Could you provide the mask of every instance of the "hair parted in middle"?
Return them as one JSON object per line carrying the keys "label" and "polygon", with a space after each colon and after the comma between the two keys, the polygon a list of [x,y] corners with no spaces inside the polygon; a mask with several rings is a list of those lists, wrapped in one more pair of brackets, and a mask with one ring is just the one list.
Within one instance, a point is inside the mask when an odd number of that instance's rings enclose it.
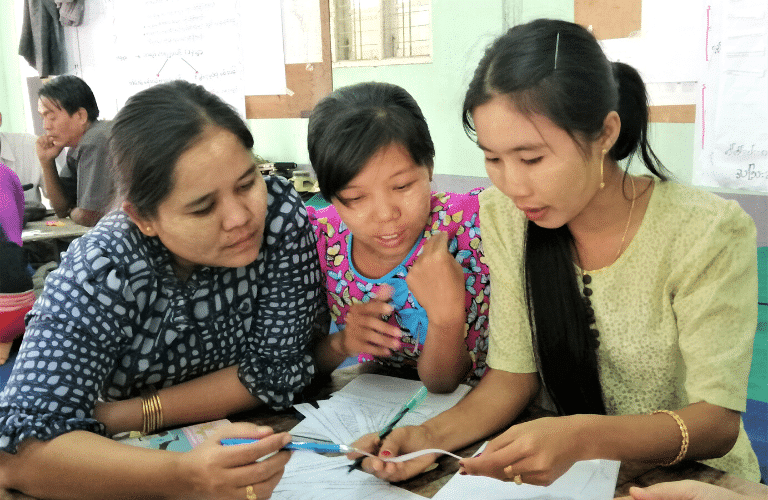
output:
{"label": "hair parted in middle", "polygon": [[322,99],[311,113],[308,126],[308,147],[310,162],[317,175],[320,192],[329,201],[360,172],[368,161],[381,149],[393,143],[401,144],[409,153],[416,164],[429,168],[433,166],[435,152],[433,142],[425,119],[420,108],[413,97],[403,88],[393,84],[378,82],[366,82],[340,88]]}

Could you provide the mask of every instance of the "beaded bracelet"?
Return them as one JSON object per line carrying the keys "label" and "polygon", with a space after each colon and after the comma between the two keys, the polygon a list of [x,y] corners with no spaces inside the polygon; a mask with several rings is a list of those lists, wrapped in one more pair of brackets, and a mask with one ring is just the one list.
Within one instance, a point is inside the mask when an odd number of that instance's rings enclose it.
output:
{"label": "beaded bracelet", "polygon": [[163,413],[159,395],[156,389],[150,387],[143,390],[141,395],[142,403],[143,426],[141,431],[143,435],[150,434],[163,426]]}
{"label": "beaded bracelet", "polygon": [[651,413],[654,414],[663,413],[669,415],[675,420],[679,427],[682,435],[682,441],[680,450],[676,458],[667,464],[662,464],[665,466],[672,466],[682,461],[685,457],[687,453],[689,444],[689,433],[686,425],[680,416],[675,412],[668,410],[658,410]]}

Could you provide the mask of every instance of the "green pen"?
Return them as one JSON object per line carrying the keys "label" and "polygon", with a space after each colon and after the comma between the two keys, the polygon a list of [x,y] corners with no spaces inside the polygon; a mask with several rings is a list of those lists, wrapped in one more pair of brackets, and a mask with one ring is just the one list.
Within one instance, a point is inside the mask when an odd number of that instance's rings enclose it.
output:
{"label": "green pen", "polygon": [[428,394],[428,391],[426,387],[421,387],[403,407],[399,411],[391,421],[380,431],[379,436],[380,439],[384,439],[407,413],[417,408],[426,398]]}
{"label": "green pen", "polygon": [[[408,412],[413,410],[419,406],[426,398],[428,394],[428,389],[423,385],[398,412],[393,418],[379,433],[379,438],[384,439],[394,428],[397,424]],[[364,457],[358,457],[349,467],[348,473],[355,469],[359,469]]]}

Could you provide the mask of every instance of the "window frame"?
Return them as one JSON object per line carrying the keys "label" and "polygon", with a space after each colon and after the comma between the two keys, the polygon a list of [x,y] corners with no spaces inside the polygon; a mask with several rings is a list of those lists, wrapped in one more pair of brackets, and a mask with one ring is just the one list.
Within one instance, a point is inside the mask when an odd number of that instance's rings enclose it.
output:
{"label": "window frame", "polygon": [[[352,33],[356,39],[360,32],[354,29],[353,24],[349,22],[350,16],[339,18],[336,13],[340,4],[346,5],[348,12],[357,8],[353,5],[357,0],[329,0],[330,12],[332,59],[332,68],[357,67],[366,67],[388,65],[424,64],[433,62],[434,42],[432,16],[432,0],[426,0],[429,12],[429,22],[427,30],[429,34],[428,47],[429,54],[400,57],[385,57],[386,52],[392,54],[396,47],[395,43],[387,43],[385,36],[389,27],[396,22],[396,3],[402,0],[377,0],[380,6],[380,21],[378,51],[383,57],[379,59],[337,59],[339,44],[337,38],[337,33],[344,32]],[[353,40],[346,49],[347,51],[354,50],[354,46],[358,44],[359,40]]]}

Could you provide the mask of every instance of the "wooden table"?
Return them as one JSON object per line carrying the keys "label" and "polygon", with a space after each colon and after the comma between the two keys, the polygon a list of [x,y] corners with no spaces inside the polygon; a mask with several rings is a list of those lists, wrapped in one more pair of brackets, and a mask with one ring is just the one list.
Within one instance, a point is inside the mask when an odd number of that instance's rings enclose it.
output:
{"label": "wooden table", "polygon": [[[684,462],[673,467],[650,467],[646,465],[621,464],[614,497],[626,496],[631,486],[647,486],[661,482],[690,479],[718,485],[727,489],[744,494],[768,497],[768,486],[748,481],[697,462]],[[432,498],[437,492],[458,470],[458,460],[445,456],[437,459],[437,468],[395,485],[427,498]],[[359,374],[372,372],[395,375],[373,364],[362,364],[336,370],[329,379],[319,380],[304,392],[307,399],[324,399],[329,397],[331,393],[340,389]],[[275,411],[264,408],[229,417],[233,421],[247,421],[272,427],[277,432],[290,431],[299,421],[299,415],[293,410]],[[20,493],[0,490],[0,500],[36,500]],[[519,422],[544,416],[545,411],[531,407],[519,417]],[[472,456],[483,442],[478,442],[455,453],[463,457]]]}
{"label": "wooden table", "polygon": [[[748,481],[697,462],[685,461],[673,467],[650,466],[646,464],[621,464],[614,497],[628,496],[630,486],[639,486],[643,487],[662,482],[691,479],[713,484],[744,494],[768,497],[768,486]],[[458,470],[458,461],[448,456],[443,456],[437,459],[437,468],[396,485],[430,499]],[[330,393],[340,389],[360,373],[370,372],[396,375],[371,364],[363,364],[337,370],[333,373],[330,381],[320,381],[306,392],[316,399],[323,399],[329,397]],[[294,411],[276,412],[267,409],[263,409],[233,417],[232,420],[245,420],[272,427],[278,432],[289,431],[300,421],[298,416]],[[547,414],[543,409],[529,408],[519,417],[518,422],[541,417]],[[471,457],[483,443],[479,442],[456,452],[461,457]]]}
{"label": "wooden table", "polygon": [[[24,243],[36,241],[40,241],[62,239],[72,239],[81,236],[91,228],[80,225],[68,218],[60,219],[54,215],[50,215],[40,221],[28,222],[22,232],[22,240]],[[62,224],[60,225],[48,225],[47,222],[54,222]]]}

